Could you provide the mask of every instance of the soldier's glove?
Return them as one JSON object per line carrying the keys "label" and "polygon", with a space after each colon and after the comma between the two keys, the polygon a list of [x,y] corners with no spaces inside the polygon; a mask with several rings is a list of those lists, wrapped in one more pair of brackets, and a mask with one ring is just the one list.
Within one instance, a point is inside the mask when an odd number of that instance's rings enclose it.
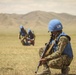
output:
{"label": "soldier's glove", "polygon": [[41,65],[46,63],[47,61],[47,59],[46,58],[42,58],[41,60],[40,58]]}

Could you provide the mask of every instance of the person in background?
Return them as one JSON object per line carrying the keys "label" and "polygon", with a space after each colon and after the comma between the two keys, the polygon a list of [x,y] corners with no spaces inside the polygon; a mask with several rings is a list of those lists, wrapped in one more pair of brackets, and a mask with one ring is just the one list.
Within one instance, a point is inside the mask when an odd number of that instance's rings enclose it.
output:
{"label": "person in background", "polygon": [[35,41],[35,36],[34,32],[31,31],[31,29],[28,29],[27,35],[28,33],[27,41],[28,43],[33,45],[34,47]]}
{"label": "person in background", "polygon": [[20,27],[19,38],[21,41],[22,45],[25,45],[27,37],[27,33],[23,26],[21,25]]}
{"label": "person in background", "polygon": [[[41,61],[44,68],[42,73],[37,73],[37,75],[51,75],[51,73],[50,68],[59,69],[61,70],[61,74],[64,75],[68,75],[69,71],[70,71],[70,67],[69,67],[73,59],[73,53],[71,45],[71,40],[70,36],[69,36],[65,33],[62,31],[63,27],[61,22],[59,21],[61,20],[55,19],[54,19],[50,21],[48,25],[48,29],[50,33],[51,31],[51,36],[52,38],[50,42],[50,47],[54,42],[54,45],[52,49],[44,58],[40,59],[40,61]],[[39,53],[40,57],[44,51],[43,50],[45,49],[41,48],[40,47]]]}

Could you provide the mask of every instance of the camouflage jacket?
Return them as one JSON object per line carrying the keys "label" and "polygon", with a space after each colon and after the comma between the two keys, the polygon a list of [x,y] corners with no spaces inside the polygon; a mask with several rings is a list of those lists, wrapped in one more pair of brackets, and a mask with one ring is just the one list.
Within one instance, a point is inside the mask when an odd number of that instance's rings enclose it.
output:
{"label": "camouflage jacket", "polygon": [[69,39],[67,37],[63,36],[62,35],[59,39],[58,43],[57,44],[57,49],[54,53],[54,50],[51,55],[50,53],[47,57],[44,58],[52,60],[53,59],[60,57],[62,55],[65,48],[69,41]]}

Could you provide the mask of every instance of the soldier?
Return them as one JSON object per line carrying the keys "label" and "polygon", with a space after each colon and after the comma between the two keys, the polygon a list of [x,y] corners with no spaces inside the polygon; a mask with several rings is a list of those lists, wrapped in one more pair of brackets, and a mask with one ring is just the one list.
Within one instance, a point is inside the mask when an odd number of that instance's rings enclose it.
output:
{"label": "soldier", "polygon": [[[54,19],[50,21],[48,27],[49,32],[51,32],[52,40],[50,42],[50,46],[54,43],[55,43],[52,49],[48,54],[49,55],[47,55],[43,58],[39,60],[41,61],[43,66],[44,66],[44,69],[42,73],[37,73],[37,75],[51,75],[51,72],[49,68],[60,69],[61,70],[61,74],[63,75],[67,75],[70,69],[69,67],[71,63],[71,62],[73,59],[73,54],[70,41],[71,41],[71,38],[66,34],[62,31],[63,27],[61,23],[58,19]],[[43,48],[41,48],[39,52],[40,55],[40,57],[43,52]],[[55,41],[56,38],[56,43]]]}
{"label": "soldier", "polygon": [[35,35],[29,28],[28,30],[28,34],[27,32],[28,35],[27,42],[33,45],[34,47],[35,41]]}
{"label": "soldier", "polygon": [[22,45],[25,45],[27,37],[27,33],[23,26],[21,24],[20,29],[19,36],[19,40],[20,38],[21,40]]}

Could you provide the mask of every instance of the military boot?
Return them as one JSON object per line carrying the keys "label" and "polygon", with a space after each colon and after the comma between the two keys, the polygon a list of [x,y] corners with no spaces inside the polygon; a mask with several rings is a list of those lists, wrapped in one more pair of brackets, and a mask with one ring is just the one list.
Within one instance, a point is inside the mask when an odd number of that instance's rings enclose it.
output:
{"label": "military boot", "polygon": [[38,73],[36,74],[38,75],[51,75],[51,71],[50,71],[49,67],[46,66],[46,65],[42,65],[44,66],[43,71],[44,72]]}
{"label": "military boot", "polygon": [[70,68],[68,67],[64,68],[62,68],[61,71],[62,75],[68,75],[68,74],[70,70]]}

